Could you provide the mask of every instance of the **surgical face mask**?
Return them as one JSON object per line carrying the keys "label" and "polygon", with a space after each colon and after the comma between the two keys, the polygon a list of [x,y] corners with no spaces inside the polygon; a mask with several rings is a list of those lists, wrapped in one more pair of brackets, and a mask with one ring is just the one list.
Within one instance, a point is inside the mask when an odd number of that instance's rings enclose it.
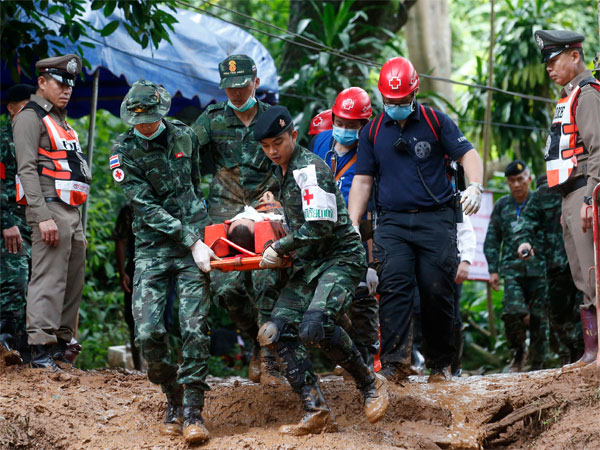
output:
{"label": "surgical face mask", "polygon": [[350,146],[358,140],[359,136],[359,129],[348,129],[340,127],[333,126],[332,137],[340,144],[346,146]]}
{"label": "surgical face mask", "polygon": [[145,135],[140,132],[135,128],[134,129],[134,134],[139,137],[145,140],[152,140],[162,133],[165,129],[166,127],[163,121],[161,119],[161,121],[158,128],[157,129],[152,135],[148,136]]}
{"label": "surgical face mask", "polygon": [[394,120],[400,121],[406,119],[411,114],[414,109],[414,102],[409,103],[411,104],[405,105],[390,105],[384,104],[384,109],[388,116]]}
{"label": "surgical face mask", "polygon": [[252,93],[246,101],[241,107],[236,107],[229,99],[227,103],[230,107],[236,111],[240,112],[244,112],[252,108],[257,102],[256,98],[255,97],[255,90],[253,89]]}

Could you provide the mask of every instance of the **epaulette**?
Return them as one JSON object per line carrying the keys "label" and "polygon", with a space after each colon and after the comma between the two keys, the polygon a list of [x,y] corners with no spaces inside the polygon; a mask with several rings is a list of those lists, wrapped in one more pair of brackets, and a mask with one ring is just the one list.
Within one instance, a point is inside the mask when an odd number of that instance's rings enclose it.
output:
{"label": "epaulette", "polygon": [[226,106],[226,102],[219,102],[217,103],[206,106],[205,113],[210,114],[217,111],[224,110]]}

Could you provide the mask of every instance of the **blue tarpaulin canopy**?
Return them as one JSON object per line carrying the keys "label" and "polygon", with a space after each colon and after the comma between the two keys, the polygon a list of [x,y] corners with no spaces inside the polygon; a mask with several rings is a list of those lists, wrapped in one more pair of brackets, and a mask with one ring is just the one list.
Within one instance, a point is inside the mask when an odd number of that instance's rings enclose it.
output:
{"label": "blue tarpaulin canopy", "polygon": [[[105,37],[90,29],[89,38],[85,37],[80,40],[94,44],[95,48],[83,47],[85,59],[90,63],[92,69],[84,68],[83,80],[78,80],[68,107],[68,116],[77,118],[89,114],[91,106],[93,73],[99,69],[98,108],[103,108],[118,116],[120,104],[131,84],[142,77],[163,85],[174,97],[169,115],[175,116],[188,106],[202,110],[209,104],[226,99],[225,92],[218,87],[219,81],[218,63],[230,55],[241,53],[251,56],[257,64],[258,75],[261,81],[258,96],[271,103],[278,102],[278,84],[276,68],[272,57],[259,41],[242,29],[206,15],[185,10],[177,9],[176,14],[166,9],[170,13],[175,15],[178,21],[170,33],[171,44],[163,39],[156,50],[151,44],[144,50],[131,38],[122,24],[115,32]],[[114,20],[124,21],[119,9],[106,18],[101,10],[93,11],[88,7],[83,18],[99,30]],[[16,81],[11,78],[7,62],[3,60],[1,76],[2,95]],[[66,48],[56,49],[55,54],[76,53],[76,48],[68,39],[60,36],[52,39],[64,44]],[[62,23],[62,16],[58,14],[51,17],[54,23],[50,22],[57,31]],[[36,80],[27,79],[23,74],[18,82],[36,84]],[[5,105],[3,100],[2,107],[4,113]]]}

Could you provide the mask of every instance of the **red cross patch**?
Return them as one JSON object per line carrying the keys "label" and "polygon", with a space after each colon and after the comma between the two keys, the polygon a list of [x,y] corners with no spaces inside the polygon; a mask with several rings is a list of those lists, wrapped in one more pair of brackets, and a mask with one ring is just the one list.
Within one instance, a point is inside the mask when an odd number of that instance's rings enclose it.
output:
{"label": "red cross patch", "polygon": [[310,193],[309,189],[305,189],[305,194],[303,197],[303,198],[306,202],[307,206],[311,205],[310,204],[310,201],[315,197]]}
{"label": "red cross patch", "polygon": [[396,90],[397,88],[398,90],[401,85],[401,81],[399,77],[398,76],[394,76],[389,79],[389,85],[392,89]]}
{"label": "red cross patch", "polygon": [[116,182],[121,182],[125,179],[124,178],[125,175],[123,170],[119,168],[113,170],[113,177]]}

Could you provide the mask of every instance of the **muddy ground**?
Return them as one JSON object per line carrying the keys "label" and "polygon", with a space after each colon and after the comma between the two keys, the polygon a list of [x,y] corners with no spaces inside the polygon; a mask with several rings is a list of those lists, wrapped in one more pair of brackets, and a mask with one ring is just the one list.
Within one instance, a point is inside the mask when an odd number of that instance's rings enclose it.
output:
{"label": "muddy ground", "polygon": [[[288,386],[264,387],[241,378],[209,379],[212,390],[208,394],[204,414],[206,424],[213,438],[201,448],[212,449],[456,449],[600,449],[600,375],[593,366],[581,369],[540,371],[521,374],[505,374],[463,377],[444,384],[428,385],[425,377],[412,377],[404,386],[394,385],[390,388],[391,405],[385,418],[377,425],[370,425],[363,415],[359,394],[352,384],[339,376],[322,377],[323,390],[340,426],[338,432],[306,437],[278,436],[277,429],[281,424],[297,422],[302,413],[298,399]],[[186,449],[182,439],[160,436],[157,425],[162,419],[166,404],[163,394],[140,373],[104,370],[86,372],[74,369],[54,374],[22,367],[0,368],[0,449]]]}

